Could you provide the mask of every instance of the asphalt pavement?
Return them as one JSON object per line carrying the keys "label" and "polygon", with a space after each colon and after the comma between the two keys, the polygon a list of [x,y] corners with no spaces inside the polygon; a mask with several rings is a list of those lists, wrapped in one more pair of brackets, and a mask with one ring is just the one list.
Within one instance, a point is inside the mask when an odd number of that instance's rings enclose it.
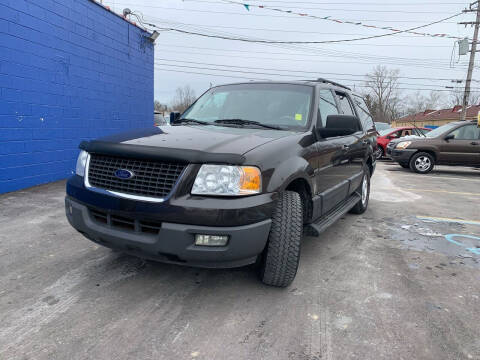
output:
{"label": "asphalt pavement", "polygon": [[417,175],[390,162],[381,162],[374,176],[369,210],[363,215],[346,215],[318,238],[306,237],[302,245],[302,255],[297,278],[289,288],[281,289],[266,286],[259,282],[253,267],[225,270],[205,270],[151,262],[112,251],[90,242],[71,228],[64,215],[64,182],[58,182],[0,196],[0,359],[93,359],[97,360],[110,359],[311,359],[480,359],[480,173],[479,169],[438,167],[429,175]]}

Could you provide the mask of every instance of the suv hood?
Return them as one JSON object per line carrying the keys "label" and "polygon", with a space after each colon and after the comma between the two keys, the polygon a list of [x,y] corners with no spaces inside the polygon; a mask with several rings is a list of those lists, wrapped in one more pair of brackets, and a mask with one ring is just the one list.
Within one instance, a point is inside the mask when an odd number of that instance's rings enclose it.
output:
{"label": "suv hood", "polygon": [[245,160],[244,154],[260,146],[281,138],[287,137],[299,133],[289,131],[277,130],[227,127],[201,125],[199,126],[164,126],[132,131],[95,140],[81,143],[80,148],[90,153],[102,154],[122,157],[190,163],[216,163],[243,164]]}
{"label": "suv hood", "polygon": [[107,142],[165,148],[170,148],[199,151],[213,153],[233,153],[241,155],[259,146],[280,138],[294,134],[294,132],[276,130],[211,126],[162,126],[123,133],[116,135],[103,138],[99,141]]}

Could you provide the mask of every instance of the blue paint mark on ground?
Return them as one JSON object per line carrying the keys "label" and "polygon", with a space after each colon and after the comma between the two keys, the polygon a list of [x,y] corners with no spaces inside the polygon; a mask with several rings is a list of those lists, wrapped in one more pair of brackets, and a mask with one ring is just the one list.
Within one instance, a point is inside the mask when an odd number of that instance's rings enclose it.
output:
{"label": "blue paint mark on ground", "polygon": [[480,237],[470,235],[458,234],[447,234],[449,235],[445,235],[446,240],[452,243],[463,247],[467,250],[477,255],[480,255],[480,248],[470,248],[461,242],[460,242],[454,239],[459,238],[466,238],[480,241]]}

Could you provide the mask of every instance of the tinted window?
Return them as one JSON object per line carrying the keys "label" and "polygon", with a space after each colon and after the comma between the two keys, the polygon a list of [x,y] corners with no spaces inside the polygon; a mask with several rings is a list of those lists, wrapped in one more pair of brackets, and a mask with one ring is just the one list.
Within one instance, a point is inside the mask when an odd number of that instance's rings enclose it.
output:
{"label": "tinted window", "polygon": [[[360,119],[362,123],[363,128],[368,131],[369,130],[373,130],[375,127],[372,117],[371,117],[365,102],[363,98],[360,97],[355,95],[353,98],[354,101],[357,106],[357,111]],[[387,125],[386,123],[387,128],[389,127],[388,123]]]}
{"label": "tinted window", "polygon": [[324,89],[319,91],[319,109],[320,116],[321,126],[326,126],[326,120],[329,115],[337,115],[339,114],[333,93],[330,90]]}
{"label": "tinted window", "polygon": [[352,107],[348,98],[346,94],[340,92],[336,92],[337,97],[339,104],[340,112],[345,115],[355,115],[352,109]]}
{"label": "tinted window", "polygon": [[475,140],[480,139],[480,129],[478,126],[474,125],[466,125],[468,126],[463,126],[451,132],[449,135],[453,135],[455,136],[455,140]]}
{"label": "tinted window", "polygon": [[203,95],[183,114],[181,118],[189,118],[224,126],[215,122],[216,120],[237,119],[257,121],[264,124],[279,126],[294,130],[304,130],[309,121],[313,90],[311,86],[287,84],[244,84],[220,86],[209,90]]}

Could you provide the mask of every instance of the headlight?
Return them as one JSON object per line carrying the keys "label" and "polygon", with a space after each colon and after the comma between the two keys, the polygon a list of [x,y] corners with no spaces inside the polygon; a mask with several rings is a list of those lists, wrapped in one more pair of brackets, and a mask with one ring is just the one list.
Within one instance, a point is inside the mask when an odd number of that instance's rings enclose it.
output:
{"label": "headlight", "polygon": [[411,143],[411,141],[404,141],[402,142],[401,142],[396,145],[396,149],[406,149]]}
{"label": "headlight", "polygon": [[202,165],[198,173],[191,191],[192,194],[201,195],[232,196],[239,196],[257,194],[261,192],[261,173],[258,168],[250,166],[206,165]]}
{"label": "headlight", "polygon": [[77,159],[76,168],[76,174],[83,177],[85,174],[85,170],[88,153],[86,151],[82,150],[81,150],[79,155]]}

